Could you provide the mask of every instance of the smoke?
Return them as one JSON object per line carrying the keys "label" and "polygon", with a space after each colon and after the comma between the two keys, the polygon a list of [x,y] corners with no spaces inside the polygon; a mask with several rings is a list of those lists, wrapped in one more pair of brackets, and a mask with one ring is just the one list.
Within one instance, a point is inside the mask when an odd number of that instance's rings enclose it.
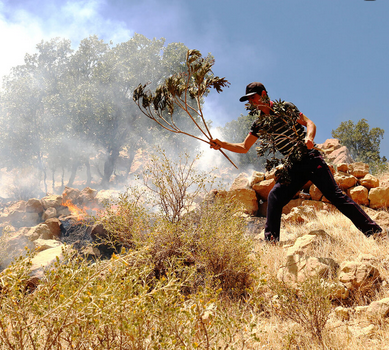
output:
{"label": "smoke", "polygon": [[125,23],[121,21],[115,21],[105,18],[101,11],[107,1],[99,0],[85,1],[80,0],[66,1],[41,1],[38,6],[35,1],[24,1],[22,8],[17,1],[8,2],[0,0],[0,31],[4,34],[0,36],[0,45],[7,54],[0,55],[0,80],[5,75],[9,74],[12,67],[23,64],[24,54],[34,52],[37,43],[49,40],[55,37],[68,38],[76,46],[80,40],[95,34],[107,41],[119,42],[128,40],[135,32],[127,28]]}

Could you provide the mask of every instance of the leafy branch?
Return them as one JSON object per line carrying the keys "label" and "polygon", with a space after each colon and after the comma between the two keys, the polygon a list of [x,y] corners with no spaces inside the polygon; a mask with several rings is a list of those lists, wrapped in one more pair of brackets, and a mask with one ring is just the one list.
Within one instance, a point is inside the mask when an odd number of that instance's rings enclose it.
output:
{"label": "leafy branch", "polygon": [[[293,163],[301,161],[308,150],[305,144],[305,140],[298,132],[296,128],[296,124],[299,117],[299,112],[296,107],[281,100],[276,100],[270,110],[275,114],[263,114],[254,106],[247,104],[246,107],[250,112],[251,115],[256,115],[257,119],[255,123],[259,126],[259,134],[261,140],[260,145],[257,149],[258,156],[263,157],[271,155],[270,159],[266,159],[266,170],[269,171],[274,168],[278,167],[275,174],[279,179],[279,181],[286,183],[290,182],[290,178],[287,170]],[[273,130],[273,126],[281,119],[294,132],[290,135],[287,135],[279,133]],[[288,141],[293,144],[288,153],[279,158],[276,145],[281,141]]]}
{"label": "leafy branch", "polygon": [[[212,68],[215,60],[208,56],[204,58],[198,50],[188,50],[186,56],[186,72],[173,75],[166,79],[165,82],[157,87],[154,93],[146,89],[149,83],[139,85],[133,92],[133,99],[143,114],[165,129],[174,133],[186,135],[210,144],[210,140],[213,139],[202,110],[202,103],[203,97],[207,95],[212,87],[219,93],[223,91],[223,88],[230,84],[225,78],[221,78],[213,75]],[[176,108],[182,109],[201,133],[204,137],[199,137],[181,129],[175,122],[174,115]],[[237,168],[237,167],[221,149],[221,153]]]}

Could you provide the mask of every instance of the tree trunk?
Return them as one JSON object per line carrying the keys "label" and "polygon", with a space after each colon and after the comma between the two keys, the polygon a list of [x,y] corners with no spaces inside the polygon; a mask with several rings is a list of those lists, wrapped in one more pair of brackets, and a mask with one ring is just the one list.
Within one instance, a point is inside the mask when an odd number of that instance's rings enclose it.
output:
{"label": "tree trunk", "polygon": [[74,161],[72,165],[71,172],[67,186],[69,187],[73,186],[74,181],[76,176],[77,170],[79,166],[79,161]]}
{"label": "tree trunk", "polygon": [[113,149],[108,156],[104,164],[104,171],[103,178],[101,184],[104,187],[108,187],[110,178],[114,170],[114,167],[117,159],[119,155],[119,149]]}

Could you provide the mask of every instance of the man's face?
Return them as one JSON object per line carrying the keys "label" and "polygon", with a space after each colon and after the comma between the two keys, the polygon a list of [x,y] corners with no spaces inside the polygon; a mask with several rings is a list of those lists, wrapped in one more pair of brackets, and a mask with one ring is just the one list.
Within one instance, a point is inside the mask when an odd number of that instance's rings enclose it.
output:
{"label": "man's face", "polygon": [[254,107],[267,106],[266,99],[262,98],[266,96],[266,94],[264,91],[264,96],[257,94],[257,93],[253,95],[248,97],[248,100],[250,104],[256,106]]}

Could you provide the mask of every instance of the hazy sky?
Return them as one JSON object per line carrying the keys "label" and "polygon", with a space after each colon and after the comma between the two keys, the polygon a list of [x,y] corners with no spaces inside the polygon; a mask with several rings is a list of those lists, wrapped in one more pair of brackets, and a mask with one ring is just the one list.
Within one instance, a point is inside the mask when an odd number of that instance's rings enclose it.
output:
{"label": "hazy sky", "polygon": [[166,43],[181,42],[190,48],[199,49],[203,54],[212,53],[216,59],[214,74],[228,78],[232,86],[219,95],[214,91],[206,100],[206,118],[213,120],[213,126],[221,126],[245,113],[244,104],[239,102],[239,97],[243,95],[247,84],[255,80],[264,83],[271,98],[290,101],[317,124],[316,142],[321,143],[331,136],[331,130],[337,128],[342,121],[367,119],[371,127],[380,127],[386,131],[381,146],[381,154],[389,158],[389,112],[387,106],[389,99],[389,74],[388,65],[389,47],[388,0],[365,1],[359,0],[255,0],[242,1],[222,0],[72,0],[66,1],[52,0],[0,0],[0,36],[2,51],[0,59],[0,76],[8,74],[11,67],[22,63],[25,53],[33,53],[38,42],[56,37],[70,38],[75,49],[80,40],[94,34],[107,41],[112,40],[114,44],[129,40],[135,31],[149,38],[166,38]]}

